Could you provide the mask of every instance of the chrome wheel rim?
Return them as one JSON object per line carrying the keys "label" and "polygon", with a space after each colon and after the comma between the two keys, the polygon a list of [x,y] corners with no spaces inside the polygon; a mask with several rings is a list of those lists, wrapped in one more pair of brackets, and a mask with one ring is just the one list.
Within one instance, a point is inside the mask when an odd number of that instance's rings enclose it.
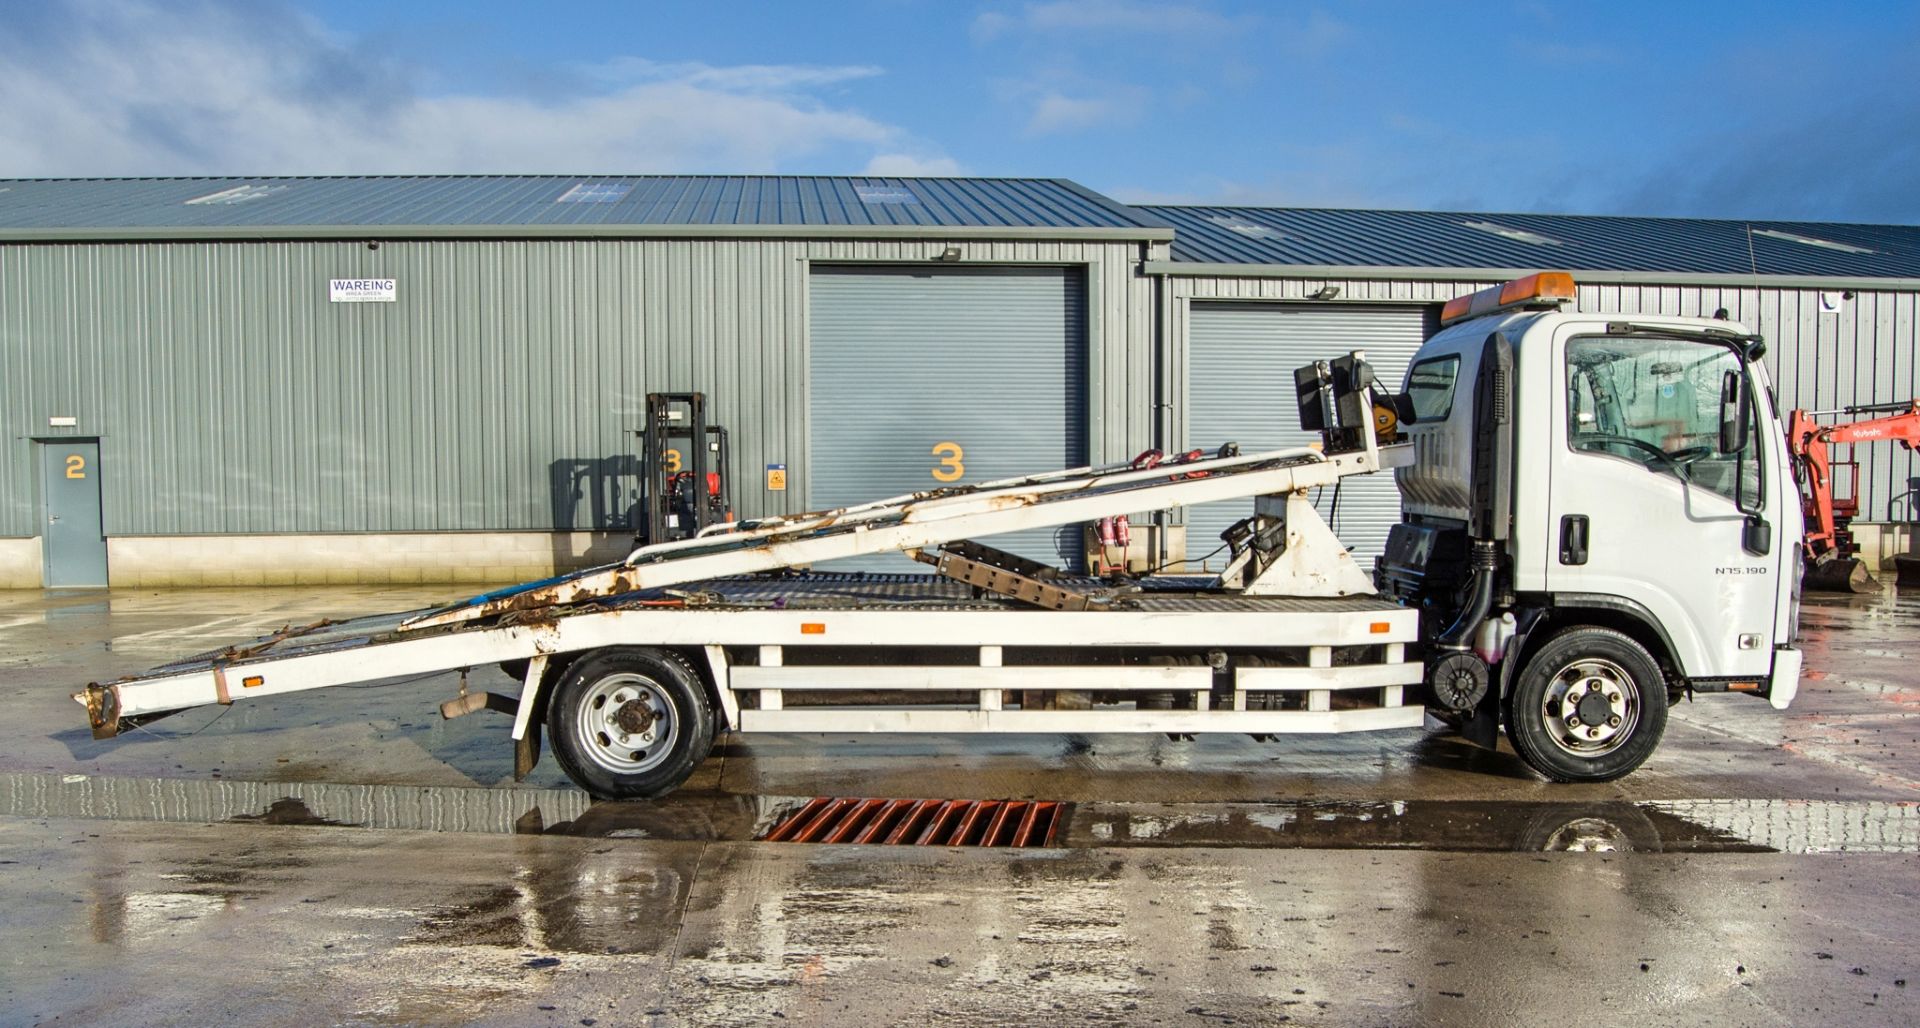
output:
{"label": "chrome wheel rim", "polygon": [[1587,657],[1569,663],[1554,676],[1544,696],[1540,714],[1548,736],[1561,751],[1584,758],[1605,755],[1623,746],[1632,736],[1641,712],[1640,694],[1633,677],[1617,664],[1604,658]]}
{"label": "chrome wheel rim", "polygon": [[574,730],[577,751],[601,769],[624,775],[642,773],[665,762],[679,734],[678,720],[666,691],[655,681],[640,674],[622,673],[599,678],[582,696]]}

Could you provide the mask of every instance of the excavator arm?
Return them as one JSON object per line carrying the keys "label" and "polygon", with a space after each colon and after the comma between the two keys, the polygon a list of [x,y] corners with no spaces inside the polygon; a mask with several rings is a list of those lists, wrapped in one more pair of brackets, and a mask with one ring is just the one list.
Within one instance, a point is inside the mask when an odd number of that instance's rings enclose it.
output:
{"label": "excavator arm", "polygon": [[[1788,413],[1787,438],[1802,489],[1806,530],[1804,542],[1809,563],[1809,585],[1830,579],[1833,583],[1859,591],[1861,584],[1872,582],[1842,544],[1846,522],[1857,513],[1857,476],[1852,496],[1837,499],[1834,494],[1835,463],[1831,454],[1834,446],[1873,442],[1896,442],[1909,451],[1920,447],[1920,399],[1906,403],[1844,408],[1833,411],[1811,412],[1797,409]],[[1815,421],[1818,415],[1876,413],[1883,416],[1825,426]],[[1842,462],[1857,475],[1857,464]],[[1815,578],[1817,568],[1832,572]],[[1844,566],[1837,568],[1828,567],[1838,561]]]}

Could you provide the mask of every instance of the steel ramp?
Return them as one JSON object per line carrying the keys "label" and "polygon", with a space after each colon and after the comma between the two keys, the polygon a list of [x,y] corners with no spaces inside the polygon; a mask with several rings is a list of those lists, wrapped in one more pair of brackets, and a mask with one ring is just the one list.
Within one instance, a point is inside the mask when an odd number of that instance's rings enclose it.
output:
{"label": "steel ramp", "polygon": [[812,565],[849,557],[925,548],[1005,532],[1098,520],[1103,517],[1266,495],[1280,495],[1330,485],[1348,475],[1368,473],[1403,462],[1405,445],[1381,449],[1367,432],[1363,449],[1330,455],[1311,447],[1140,466],[1135,463],[1080,468],[900,496],[852,507],[717,526],[697,538],[638,548],[621,562],[480,596],[403,621],[399,629],[409,631],[473,621],[511,612],[570,604],[697,581]]}

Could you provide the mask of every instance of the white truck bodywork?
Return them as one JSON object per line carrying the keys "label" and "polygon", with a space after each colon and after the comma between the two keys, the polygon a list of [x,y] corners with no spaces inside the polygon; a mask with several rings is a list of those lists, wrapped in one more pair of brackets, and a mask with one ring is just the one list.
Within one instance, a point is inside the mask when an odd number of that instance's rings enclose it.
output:
{"label": "white truck bodywork", "polygon": [[[1412,456],[1406,446],[1379,448],[1369,435],[1365,448],[1341,455],[1298,449],[1143,467],[1082,468],[742,525],[695,539],[640,549],[620,564],[481,596],[446,608],[294,630],[80,692],[98,732],[133,719],[205,704],[522,661],[528,664],[520,697],[486,704],[514,710],[516,740],[533,731],[548,662],[611,647],[644,646],[697,655],[726,725],[740,731],[1316,733],[1419,726],[1424,712],[1404,694],[1422,675],[1407,649],[1418,637],[1418,613],[1382,601],[1302,496],[1346,476],[1370,473]],[[873,596],[863,575],[790,580],[740,577],[859,554],[916,548],[1017,529],[1079,522],[1125,512],[1250,496],[1287,517],[1290,551],[1262,568],[1238,561],[1223,581],[1175,580],[1082,610],[1048,610],[969,593],[928,575]],[[1008,693],[1040,690],[1177,697],[1169,710],[1122,701],[1074,709],[1009,709]],[[1208,663],[1124,662],[1128,654],[1203,654],[1230,651],[1264,654],[1258,665],[1237,668],[1226,688]],[[888,693],[893,703],[786,703],[793,693]],[[938,648],[966,655],[944,663],[896,663],[898,648]],[[811,664],[801,657],[825,650],[875,653],[870,663]],[[1049,655],[1008,662],[1021,652]]]}
{"label": "white truck bodywork", "polygon": [[[1583,411],[1573,409],[1582,387],[1568,349],[1576,340],[1618,338],[1626,325],[1645,337],[1671,332],[1673,351],[1697,350],[1707,360],[1727,346],[1698,337],[1747,335],[1739,324],[1717,319],[1526,310],[1470,320],[1439,331],[1415,356],[1408,377],[1426,363],[1456,357],[1460,384],[1474,381],[1490,335],[1504,335],[1516,359],[1515,466],[1512,501],[1511,588],[1515,594],[1616,603],[1637,611],[1664,636],[1677,671],[1687,678],[1772,680],[1772,705],[1784,709],[1796,692],[1800,654],[1792,649],[1801,519],[1800,505],[1765,366],[1757,360],[1742,362],[1757,416],[1750,443],[1759,450],[1759,515],[1766,521],[1766,553],[1747,550],[1741,532],[1749,517],[1731,498],[1624,445],[1611,452],[1577,445]],[[1416,458],[1397,472],[1407,514],[1440,519],[1466,519],[1474,433],[1470,400],[1457,400],[1447,418],[1408,426]],[[1685,367],[1641,377],[1649,393],[1663,393],[1669,404],[1705,409],[1714,398],[1693,396]],[[1558,530],[1570,514],[1590,519],[1589,554],[1582,564],[1562,560]]]}
{"label": "white truck bodywork", "polygon": [[[714,732],[1152,732],[1319,733],[1418,727],[1435,714],[1484,747],[1503,726],[1525,762],[1556,781],[1607,781],[1632,771],[1658,745],[1670,699],[1695,691],[1756,693],[1785,708],[1796,692],[1800,663],[1794,632],[1801,513],[1757,338],[1726,321],[1572,313],[1572,279],[1547,272],[1449,302],[1467,310],[1423,345],[1398,396],[1377,389],[1362,352],[1295,372],[1302,427],[1322,433],[1320,447],[1074,469],[900,496],[854,507],[719,526],[695,538],[637,549],[620,563],[484,594],[442,608],[295,629],[77,692],[98,736],[177,709],[354,683],[462,671],[460,695],[441,706],[450,718],[484,708],[513,713],[517,775],[531,769],[544,723],[570,776],[598,796],[653,796],[677,787],[705,755]],[[1234,554],[1218,578],[1077,579],[967,540],[1236,498],[1254,498],[1255,516],[1230,530]],[[1395,468],[1404,511],[1371,578],[1357,566],[1307,500],[1315,489]],[[938,577],[811,574],[814,563],[898,551],[935,565]],[[497,663],[522,680],[518,697],[467,693],[464,671]]]}

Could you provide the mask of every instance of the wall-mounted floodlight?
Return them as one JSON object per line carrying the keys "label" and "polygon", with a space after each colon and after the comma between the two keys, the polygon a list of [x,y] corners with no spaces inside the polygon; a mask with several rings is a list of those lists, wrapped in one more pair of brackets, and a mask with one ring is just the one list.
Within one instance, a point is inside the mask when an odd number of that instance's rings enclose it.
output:
{"label": "wall-mounted floodlight", "polygon": [[1341,294],[1341,287],[1337,285],[1325,285],[1315,292],[1308,295],[1308,299],[1323,301],[1333,300]]}
{"label": "wall-mounted floodlight", "polygon": [[947,246],[937,255],[936,260],[947,262],[956,262],[960,260],[962,256],[962,249],[958,246]]}

